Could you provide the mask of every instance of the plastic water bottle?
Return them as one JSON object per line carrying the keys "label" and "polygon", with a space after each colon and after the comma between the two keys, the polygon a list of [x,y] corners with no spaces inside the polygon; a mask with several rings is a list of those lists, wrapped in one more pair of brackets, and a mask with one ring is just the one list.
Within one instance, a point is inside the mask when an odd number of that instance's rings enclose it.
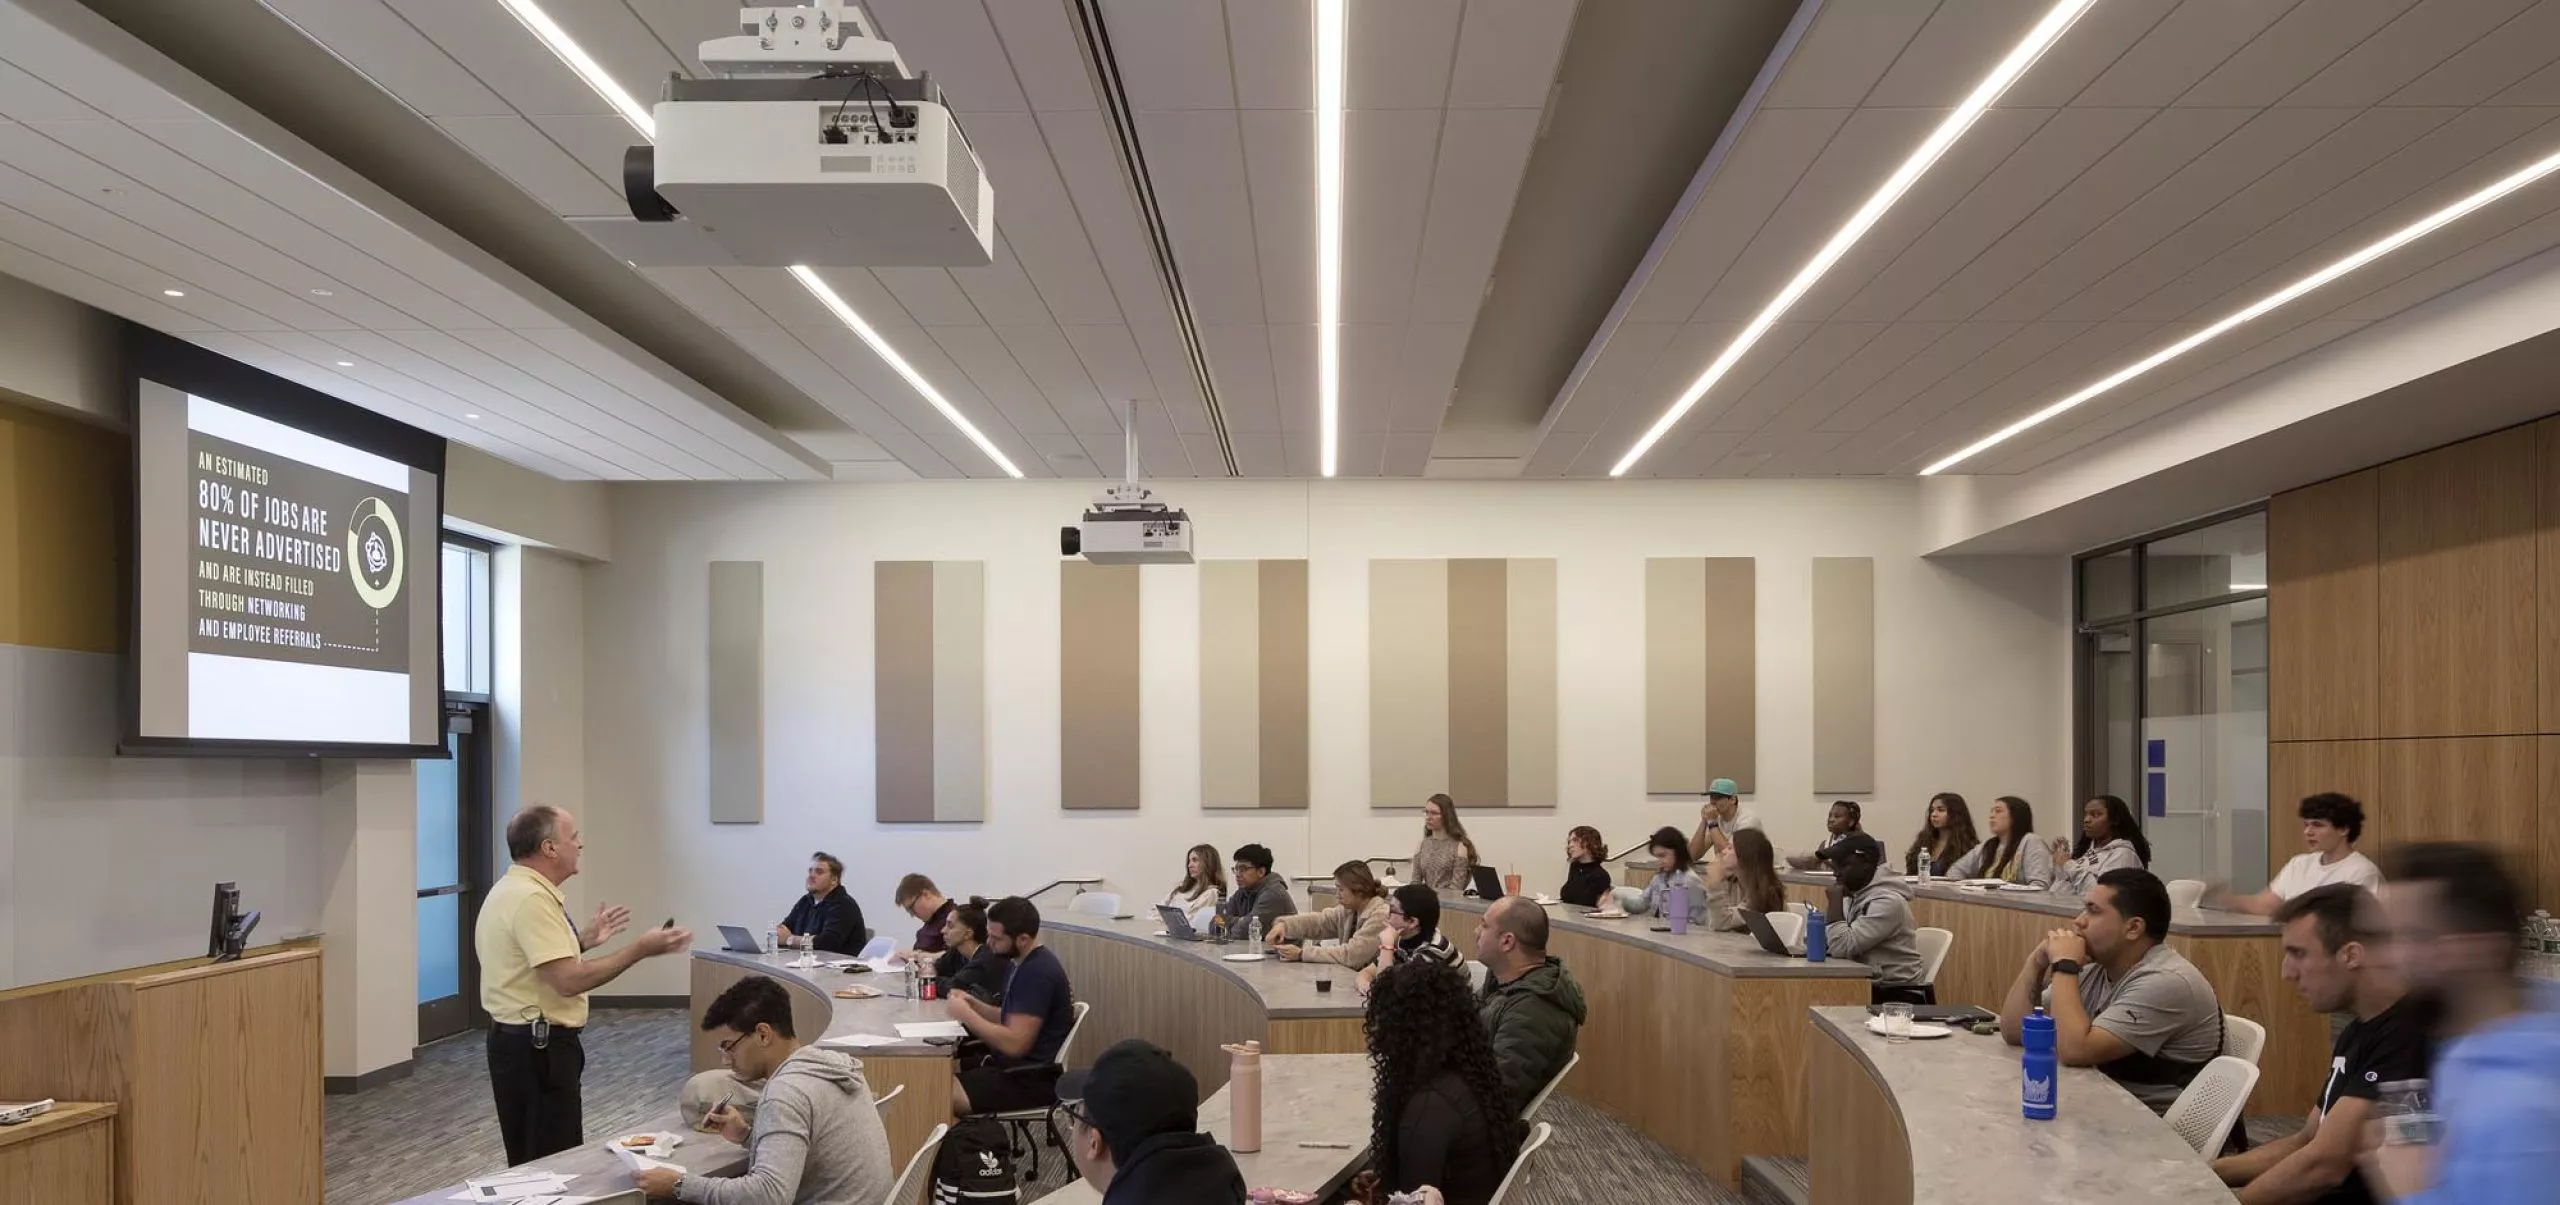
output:
{"label": "plastic water bottle", "polygon": [[764,949],[766,953],[773,953],[778,951],[780,947],[779,934],[779,926],[770,926],[765,934]]}
{"label": "plastic water bottle", "polygon": [[1248,931],[1248,954],[1260,955],[1264,953],[1263,944],[1264,927],[1260,917],[1256,914],[1250,921]]}
{"label": "plastic water bottle", "polygon": [[1804,937],[1806,951],[1805,956],[1808,962],[1823,962],[1827,960],[1827,920],[1824,912],[1817,907],[1808,904]]}
{"label": "plastic water bottle", "polygon": [[1674,935],[1686,935],[1690,916],[1689,905],[1689,883],[1686,875],[1675,875],[1665,893],[1665,908],[1669,931]]}
{"label": "plastic water bottle", "polygon": [[2057,1039],[2054,1020],[2040,1007],[2021,1022],[2023,1050],[2022,1067],[2022,1109],[2024,1117],[2031,1120],[2050,1120],[2056,1118],[2058,1102],[2058,1060],[2056,1050]]}

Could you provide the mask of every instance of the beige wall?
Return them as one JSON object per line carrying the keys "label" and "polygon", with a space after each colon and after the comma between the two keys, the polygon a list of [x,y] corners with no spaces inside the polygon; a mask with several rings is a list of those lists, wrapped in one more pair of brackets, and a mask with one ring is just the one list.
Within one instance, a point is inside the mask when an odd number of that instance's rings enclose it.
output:
{"label": "beige wall", "polygon": [[553,479],[461,444],[448,444],[444,507],[450,526],[505,543],[534,543],[583,559],[602,560],[611,556],[611,530],[608,486],[596,481],[570,482]]}
{"label": "beige wall", "polygon": [[11,277],[0,274],[0,396],[10,395],[121,430],[130,422],[118,367],[118,320],[109,314]]}
{"label": "beige wall", "polygon": [[405,761],[339,761],[323,762],[320,865],[324,874],[324,1074],[333,1077],[353,1077],[410,1059],[417,1040],[417,954],[414,763]]}
{"label": "beige wall", "polygon": [[[577,811],[585,809],[587,775],[585,605],[586,565],[541,548],[501,547],[493,557],[496,643],[494,706],[496,727],[493,819],[500,831],[492,837],[497,863],[504,867],[503,824],[526,804],[547,803]],[[574,904],[583,895],[583,881],[573,878],[567,889]]]}

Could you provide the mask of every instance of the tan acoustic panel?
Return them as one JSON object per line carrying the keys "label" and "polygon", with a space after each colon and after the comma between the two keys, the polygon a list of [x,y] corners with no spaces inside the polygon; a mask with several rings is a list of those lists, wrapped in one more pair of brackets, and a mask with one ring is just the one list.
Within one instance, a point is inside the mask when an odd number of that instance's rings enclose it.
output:
{"label": "tan acoustic panel", "polygon": [[1140,804],[1140,582],[1138,566],[1098,566],[1082,560],[1061,560],[1061,802],[1069,810],[1136,809]]}
{"label": "tan acoustic panel", "polygon": [[753,561],[714,561],[708,566],[708,659],[706,679],[708,733],[707,790],[709,817],[713,823],[761,823],[763,818],[763,562]]}
{"label": "tan acoustic panel", "polygon": [[1754,790],[1756,737],[1755,567],[1752,558],[1648,558],[1646,603],[1647,791],[1653,794],[1701,794],[1715,777],[1732,777],[1744,794]]}
{"label": "tan acoustic panel", "polygon": [[2536,634],[2538,691],[2538,733],[2560,733],[2560,417],[2534,423],[2536,442]]}
{"label": "tan acoustic panel", "polygon": [[1463,807],[1552,807],[1556,801],[1556,655],[1555,568],[1552,560],[1396,560],[1370,562],[1371,788],[1375,807],[1411,807],[1444,790]]}
{"label": "tan acoustic panel", "polygon": [[2379,470],[2378,694],[2382,737],[2427,737],[2522,734],[2533,732],[2537,720],[2535,431],[2523,426],[2388,463]]}
{"label": "tan acoustic panel", "polygon": [[1868,794],[1875,790],[1875,610],[1873,560],[1869,558],[1813,558],[1812,567],[1813,731],[1813,790],[1820,794]]}
{"label": "tan acoustic panel", "polygon": [[887,561],[875,563],[875,814],[882,823],[970,822],[984,819],[986,803],[984,564],[976,561]]}
{"label": "tan acoustic panel", "polygon": [[2270,678],[2270,736],[2277,741],[2360,739],[2379,735],[2376,664],[2379,634],[2378,470],[2366,470],[2273,497],[2268,512]]}
{"label": "tan acoustic panel", "polygon": [[125,640],[122,604],[128,560],[120,551],[122,518],[129,509],[131,443],[122,435],[0,402],[0,643],[87,652],[119,652]]}
{"label": "tan acoustic panel", "polygon": [[1208,808],[1305,808],[1308,804],[1308,645],[1307,566],[1304,560],[1225,560],[1200,563],[1200,619],[1202,802]]}

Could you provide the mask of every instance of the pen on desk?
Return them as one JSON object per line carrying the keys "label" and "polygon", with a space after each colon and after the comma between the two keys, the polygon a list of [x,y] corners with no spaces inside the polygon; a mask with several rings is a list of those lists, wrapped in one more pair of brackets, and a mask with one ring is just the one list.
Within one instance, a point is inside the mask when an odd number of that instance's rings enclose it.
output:
{"label": "pen on desk", "polygon": [[1297,1144],[1302,1149],[1324,1149],[1345,1150],[1350,1149],[1350,1144],[1345,1142],[1302,1141]]}

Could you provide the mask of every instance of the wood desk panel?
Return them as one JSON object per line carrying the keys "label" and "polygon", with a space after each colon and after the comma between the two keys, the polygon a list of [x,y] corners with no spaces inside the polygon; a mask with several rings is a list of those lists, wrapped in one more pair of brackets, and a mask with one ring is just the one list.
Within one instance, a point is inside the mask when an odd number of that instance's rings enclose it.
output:
{"label": "wood desk panel", "polygon": [[1910,1205],[1913,1201],[1912,1150],[1902,1114],[1876,1079],[1840,1042],[1824,1034],[1812,1043],[1807,1074],[1810,1106],[1826,1119],[1826,1131],[1836,1138],[1814,1146],[1807,1159],[1812,1205]]}
{"label": "wood desk panel", "polygon": [[46,1115],[23,1125],[0,1128],[0,1202],[41,1202],[45,1205],[109,1205],[114,1200],[115,1178],[114,1120],[118,1107],[110,1103],[61,1103]]}
{"label": "wood desk panel", "polygon": [[[1197,1078],[1204,1099],[1226,1084],[1229,1057],[1220,1048],[1222,1044],[1261,1040],[1273,1052],[1322,1053],[1338,1049],[1318,1042],[1295,1040],[1302,1028],[1322,1021],[1270,1022],[1256,994],[1199,959],[1178,952],[1085,931],[1063,924],[1044,925],[1041,938],[1066,968],[1075,997],[1092,1005],[1070,1064],[1086,1068],[1105,1050],[1127,1038],[1142,1038],[1165,1048]],[[1337,990],[1347,991],[1347,978]]]}

